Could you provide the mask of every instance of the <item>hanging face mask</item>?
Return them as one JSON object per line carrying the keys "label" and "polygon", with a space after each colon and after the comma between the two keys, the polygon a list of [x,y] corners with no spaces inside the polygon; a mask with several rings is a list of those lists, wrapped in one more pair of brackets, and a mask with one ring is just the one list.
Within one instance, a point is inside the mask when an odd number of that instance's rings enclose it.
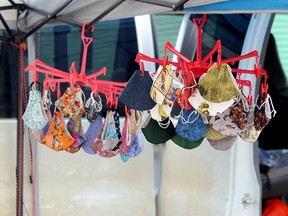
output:
{"label": "hanging face mask", "polygon": [[35,130],[33,133],[33,134],[35,138],[38,143],[42,143],[41,142],[45,136],[49,129],[52,119],[52,114],[50,108],[52,104],[50,92],[49,90],[44,90],[42,98],[42,102],[45,114],[46,114],[48,120],[46,124],[42,130]]}
{"label": "hanging face mask", "polygon": [[141,125],[141,129],[143,133],[143,134],[147,141],[153,144],[162,144],[166,142],[174,136],[175,132],[175,128],[172,122],[169,118],[165,120],[162,122],[158,122],[149,116],[148,116],[144,123]]}
{"label": "hanging face mask", "polygon": [[96,97],[95,99],[92,92],[90,96],[90,97],[86,102],[84,108],[85,112],[85,116],[90,123],[94,122],[99,115],[102,110],[102,101],[100,95],[96,95]]}
{"label": "hanging face mask", "polygon": [[232,147],[235,142],[235,141],[237,137],[238,136],[228,136],[224,138],[219,140],[209,140],[208,138],[208,141],[213,148],[217,150],[227,151],[228,150]]}
{"label": "hanging face mask", "polygon": [[211,118],[209,123],[216,131],[227,136],[236,136],[240,134],[250,126],[253,122],[253,110],[252,106],[249,106],[248,102],[245,96],[241,93],[240,93],[237,98],[235,103],[223,112]]}
{"label": "hanging face mask", "polygon": [[248,128],[239,135],[241,139],[245,141],[245,142],[254,143],[258,138],[261,132],[262,131],[257,131],[255,128],[254,124],[253,124],[248,127],[250,128]]}
{"label": "hanging face mask", "polygon": [[235,136],[241,133],[242,132],[232,121],[230,113],[230,109],[228,108],[223,112],[217,115],[212,117],[209,122],[213,129],[224,135],[229,136]]}
{"label": "hanging face mask", "polygon": [[84,133],[81,121],[81,117],[77,117],[79,118],[70,118],[67,124],[67,128],[71,136],[74,138],[74,143],[70,146],[74,148],[80,147],[85,141],[86,139],[86,137]]}
{"label": "hanging face mask", "polygon": [[186,71],[182,72],[182,70],[179,74],[179,79],[184,85],[185,86],[182,91],[180,95],[176,100],[180,107],[184,109],[188,110],[192,109],[192,107],[188,99],[189,99],[195,90],[196,88],[196,81],[194,75],[192,71]]}
{"label": "hanging face mask", "polygon": [[122,131],[122,140],[121,151],[124,155],[125,157],[126,152],[130,145],[132,140],[132,136],[129,132],[130,125],[129,114],[127,110],[126,113],[126,117],[124,123],[124,125]]}
{"label": "hanging face mask", "polygon": [[163,103],[165,99],[174,102],[179,95],[180,95],[182,90],[184,86],[178,79],[173,72],[170,65],[166,65],[165,71],[162,66],[159,67],[155,76],[152,87],[151,88],[150,95],[153,101],[160,105],[163,104]]}
{"label": "hanging face mask", "polygon": [[163,121],[169,118],[172,108],[172,106],[167,105],[165,105],[161,104],[163,105],[156,104],[156,106],[152,108],[149,112],[151,116],[151,118],[152,118],[157,121],[160,122],[158,121]]}
{"label": "hanging face mask", "polygon": [[120,101],[128,107],[132,109],[144,111],[145,110],[149,110],[155,106],[156,104],[151,98],[149,93],[152,85],[152,79],[149,73],[150,72],[145,71],[143,76],[140,70],[136,70],[126,85],[121,94],[119,97],[119,101]]}
{"label": "hanging face mask", "polygon": [[[29,98],[27,107],[22,117],[24,124],[33,131],[38,130],[40,130],[44,128],[48,121],[47,117],[43,109],[40,91],[36,90],[30,90],[29,92]],[[33,82],[30,86],[30,89],[31,89]]]}
{"label": "hanging face mask", "polygon": [[106,119],[105,122],[101,139],[102,139],[104,149],[106,150],[110,150],[114,149],[119,142],[119,136],[118,138],[119,133],[119,129],[117,127],[115,123],[114,115],[118,115],[119,117],[119,114],[114,111],[108,110],[106,115]]}
{"label": "hanging face mask", "polygon": [[71,135],[69,133],[66,127],[64,118],[63,114],[59,111],[55,111],[52,119],[51,124],[47,133],[42,141],[42,143],[46,145],[52,149],[56,151],[58,151],[66,149],[71,146],[74,142],[75,141]]}
{"label": "hanging face mask", "polygon": [[[102,157],[109,158],[116,156],[120,151],[120,149],[118,145],[112,150],[105,150],[103,146],[103,143],[101,137],[103,132],[104,126],[103,126],[100,133],[99,133],[97,137],[93,142],[91,145],[91,149],[97,154]],[[104,124],[105,126],[105,123]]]}
{"label": "hanging face mask", "polygon": [[82,94],[84,95],[81,89],[76,87],[75,86],[73,90],[69,87],[67,89],[61,97],[60,99],[55,102],[55,104],[58,108],[66,117],[70,117],[75,118],[79,117],[83,115],[85,111],[84,108],[84,104],[82,98]]}
{"label": "hanging face mask", "polygon": [[130,109],[129,122],[129,134],[133,137],[139,127],[140,127],[142,119],[143,112],[141,111],[136,110],[132,109]]}
{"label": "hanging face mask", "polygon": [[133,137],[133,138],[130,145],[129,146],[129,147],[125,153],[125,156],[128,156],[130,158],[138,156],[143,150],[144,149],[144,145],[141,135],[140,129],[138,129]]}
{"label": "hanging face mask", "polygon": [[212,128],[213,127],[209,124],[207,127],[206,134],[205,133],[205,138],[211,140],[220,140],[228,136],[223,134],[222,134]]}
{"label": "hanging face mask", "polygon": [[217,103],[228,101],[232,99],[238,95],[239,91],[235,78],[233,76],[231,68],[228,64],[221,64],[219,69],[217,63],[215,63],[208,69],[207,73],[202,76],[199,80],[197,85],[197,89],[199,90],[201,96],[206,100],[210,102]]}
{"label": "hanging face mask", "polygon": [[[263,130],[264,127],[268,124],[272,117],[276,114],[276,110],[274,108],[272,100],[269,94],[265,93],[267,94],[260,95],[256,98],[256,102],[254,110],[254,125],[256,130],[259,131]],[[272,111],[271,109],[272,107]]]}
{"label": "hanging face mask", "polygon": [[201,115],[193,108],[191,110],[187,110],[183,109],[180,113],[178,122],[175,129],[177,134],[189,141],[193,142],[197,141],[201,139],[205,136],[207,128],[207,124],[205,124],[203,120]]}
{"label": "hanging face mask", "polygon": [[101,115],[100,117],[99,115],[94,122],[90,124],[85,134],[85,135],[87,139],[82,145],[83,150],[87,153],[90,154],[96,154],[94,150],[91,147],[91,146],[93,142],[96,138],[100,132],[102,128],[103,124]]}
{"label": "hanging face mask", "polygon": [[230,114],[232,122],[233,124],[234,122],[235,126],[241,130],[241,132],[245,130],[253,123],[254,115],[253,111],[253,107],[249,105],[247,97],[241,92],[240,92],[238,96],[238,101],[237,99],[235,104],[230,107]]}

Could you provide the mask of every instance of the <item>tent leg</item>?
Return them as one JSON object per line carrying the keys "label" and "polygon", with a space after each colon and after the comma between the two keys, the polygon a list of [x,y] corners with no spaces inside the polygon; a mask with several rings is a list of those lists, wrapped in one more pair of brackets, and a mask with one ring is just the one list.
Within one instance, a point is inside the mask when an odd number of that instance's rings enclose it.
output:
{"label": "tent leg", "polygon": [[[17,216],[22,216],[23,214],[23,161],[23,126],[22,115],[23,111],[22,90],[23,85],[22,76],[20,68],[22,66],[18,66],[18,105],[17,126],[17,155],[16,176],[16,184],[17,200],[16,204],[17,212]],[[22,52],[19,48],[19,58],[20,56],[20,52]]]}

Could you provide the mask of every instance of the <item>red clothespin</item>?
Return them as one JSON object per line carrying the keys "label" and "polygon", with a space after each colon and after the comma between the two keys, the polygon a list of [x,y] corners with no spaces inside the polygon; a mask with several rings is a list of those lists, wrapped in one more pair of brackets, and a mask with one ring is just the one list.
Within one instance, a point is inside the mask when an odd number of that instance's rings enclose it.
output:
{"label": "red clothespin", "polygon": [[256,79],[258,79],[260,75],[260,71],[261,67],[258,61],[259,57],[257,55],[256,57],[256,61],[254,65],[254,68]]}
{"label": "red clothespin", "polygon": [[260,91],[261,96],[263,96],[267,94],[268,93],[268,89],[267,78],[269,77],[265,76],[264,75],[264,80],[261,84]]}
{"label": "red clothespin", "polygon": [[252,93],[252,89],[249,89],[249,93],[247,97],[247,98],[249,105],[252,105],[253,103]]}
{"label": "red clothespin", "polygon": [[32,78],[35,86],[36,86],[38,80],[38,76],[35,70],[33,70],[32,74]]}
{"label": "red clothespin", "polygon": [[140,63],[140,68],[142,76],[143,78],[145,74],[144,62],[142,60]]}
{"label": "red clothespin", "polygon": [[124,109],[124,110],[126,118],[128,118],[130,113],[130,111],[129,106],[128,108],[125,104]]}
{"label": "red clothespin", "polygon": [[166,66],[168,63],[168,57],[165,52],[162,64],[162,68],[163,66],[162,70],[166,71]]}
{"label": "red clothespin", "polygon": [[50,88],[48,81],[45,79],[43,83],[43,87],[44,91],[47,90],[51,89]]}
{"label": "red clothespin", "polygon": [[57,100],[59,100],[61,96],[60,82],[57,82]]}
{"label": "red clothespin", "polygon": [[222,51],[220,47],[217,51],[218,52],[217,57],[217,63],[218,69],[219,71],[221,67],[222,55]]}

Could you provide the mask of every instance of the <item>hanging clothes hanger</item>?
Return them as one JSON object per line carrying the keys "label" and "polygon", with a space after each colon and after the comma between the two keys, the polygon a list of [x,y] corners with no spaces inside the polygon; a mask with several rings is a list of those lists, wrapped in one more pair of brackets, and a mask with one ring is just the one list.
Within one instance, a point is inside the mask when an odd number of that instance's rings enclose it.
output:
{"label": "hanging clothes hanger", "polygon": [[[223,61],[221,53],[222,52],[221,45],[221,41],[217,40],[214,46],[206,56],[202,59],[202,29],[207,19],[207,15],[206,14],[201,18],[194,18],[193,22],[196,26],[198,34],[196,46],[196,60],[192,61],[184,56],[172,46],[170,42],[166,42],[164,49],[164,54],[169,50],[178,57],[178,62],[167,61],[167,64],[170,64],[179,67],[179,60],[186,62],[189,70],[193,71],[195,78],[198,78],[204,74],[215,62],[212,61],[212,57],[217,51],[217,62],[219,68],[221,64],[233,64],[238,61],[250,58],[255,58],[256,62],[253,70],[235,68],[231,68],[233,73],[250,74],[254,74],[258,80],[258,76],[263,76],[267,77],[266,71],[262,69],[258,61],[259,56],[257,51],[255,50],[249,53],[239,56],[231,58],[225,59]],[[135,60],[138,64],[142,61],[146,61],[153,62],[159,64],[163,63],[163,60],[158,59],[147,56],[141,53],[138,53]],[[265,87],[263,83],[264,91]]]}
{"label": "hanging clothes hanger", "polygon": [[[70,83],[70,87],[71,87],[73,91],[74,85],[83,86],[87,86],[91,88],[91,92],[97,84],[97,90],[101,92],[104,88],[104,86],[108,86],[113,89],[112,91],[115,95],[119,95],[127,84],[127,82],[117,82],[105,80],[98,80],[97,78],[102,75],[106,76],[106,67],[104,67],[98,71],[88,75],[86,75],[86,63],[89,44],[90,45],[94,39],[85,35],[86,29],[89,23],[84,23],[82,27],[81,39],[83,43],[83,47],[82,62],[81,66],[80,73],[78,73],[74,62],[72,62],[69,73],[58,69],[57,69],[46,64],[37,58],[32,65],[28,65],[25,70],[27,72],[32,71],[33,82],[36,83],[38,78],[38,73],[45,74],[45,86],[53,91],[56,87],[56,83],[60,84],[64,82]],[[94,26],[93,26],[89,28],[92,33],[94,30]]]}

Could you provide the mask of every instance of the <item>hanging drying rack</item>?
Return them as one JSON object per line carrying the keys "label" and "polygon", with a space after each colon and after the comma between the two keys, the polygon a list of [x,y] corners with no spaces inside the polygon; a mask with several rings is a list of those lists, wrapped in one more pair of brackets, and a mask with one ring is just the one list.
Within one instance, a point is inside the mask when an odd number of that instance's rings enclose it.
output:
{"label": "hanging drying rack", "polygon": [[[58,91],[61,83],[69,83],[72,91],[75,85],[80,86],[86,86],[91,88],[91,90],[94,94],[101,93],[105,94],[106,98],[111,97],[111,93],[114,97],[120,95],[125,86],[126,86],[127,82],[119,82],[104,80],[99,80],[98,77],[102,75],[106,76],[106,67],[104,67],[98,71],[91,74],[86,75],[86,66],[88,47],[93,42],[93,38],[85,35],[86,30],[89,23],[84,23],[82,27],[81,37],[83,44],[83,50],[81,68],[79,74],[75,66],[75,62],[72,62],[69,73],[55,68],[46,64],[40,60],[36,59],[33,64],[29,65],[25,68],[25,72],[29,72],[32,71],[32,78],[34,83],[36,84],[38,80],[38,73],[45,74],[44,89],[49,89],[54,92],[58,86]],[[93,26],[89,29],[93,32],[95,27]]]}
{"label": "hanging drying rack", "polygon": [[[136,55],[135,62],[138,63],[143,73],[144,67],[143,61],[153,62],[164,67],[165,65],[169,64],[179,68],[182,66],[179,62],[183,61],[182,62],[186,63],[188,70],[193,71],[194,77],[198,78],[204,74],[215,63],[212,59],[213,55],[217,52],[217,62],[218,66],[225,63],[233,65],[238,61],[251,58],[255,58],[255,62],[253,70],[235,68],[231,68],[233,73],[238,73],[239,77],[243,74],[254,74],[257,80],[262,75],[264,79],[261,85],[260,90],[261,94],[268,92],[268,86],[267,82],[268,76],[265,70],[261,69],[261,65],[259,63],[259,55],[257,50],[252,51],[246,54],[226,59],[222,59],[221,50],[221,41],[217,40],[214,46],[206,56],[202,59],[202,29],[207,19],[207,15],[205,13],[204,16],[200,18],[193,18],[193,22],[197,29],[196,55],[196,59],[197,60],[193,61],[187,58],[174,48],[170,42],[166,42],[164,49],[164,55],[163,59],[159,59],[150,57],[142,53],[139,53]],[[167,50],[171,51],[174,54],[178,57],[178,62],[168,61]],[[248,80],[243,80],[237,79],[237,83],[241,86],[248,86],[251,93],[251,82]]]}

